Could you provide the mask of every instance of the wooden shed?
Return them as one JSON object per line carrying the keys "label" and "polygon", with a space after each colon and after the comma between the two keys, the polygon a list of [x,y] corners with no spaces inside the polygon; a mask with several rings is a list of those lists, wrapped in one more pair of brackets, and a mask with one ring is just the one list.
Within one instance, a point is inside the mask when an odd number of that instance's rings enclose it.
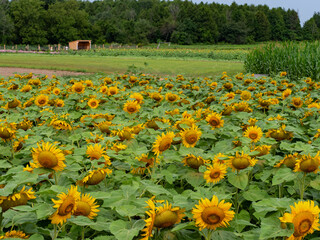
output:
{"label": "wooden shed", "polygon": [[69,49],[72,50],[90,50],[91,48],[91,40],[77,40],[75,41],[69,42]]}

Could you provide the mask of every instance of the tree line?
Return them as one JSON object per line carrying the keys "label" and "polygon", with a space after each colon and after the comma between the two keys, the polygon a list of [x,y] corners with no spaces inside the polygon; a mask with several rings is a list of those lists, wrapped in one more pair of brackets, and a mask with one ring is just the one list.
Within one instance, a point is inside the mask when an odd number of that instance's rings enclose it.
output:
{"label": "tree line", "polygon": [[267,5],[239,5],[235,3],[229,5],[214,3],[194,3],[190,1],[175,0],[171,1],[155,0],[104,0],[96,1],[62,0],[0,0],[0,44],[66,44],[70,41],[81,39],[89,39],[98,44],[114,42],[128,44],[140,44],[154,43],[160,41],[168,41],[180,44],[194,44],[199,43],[210,44],[220,42],[239,44],[267,41],[304,40],[311,40],[320,39],[320,12],[316,13],[301,26],[297,11],[291,9],[275,8],[270,9]]}

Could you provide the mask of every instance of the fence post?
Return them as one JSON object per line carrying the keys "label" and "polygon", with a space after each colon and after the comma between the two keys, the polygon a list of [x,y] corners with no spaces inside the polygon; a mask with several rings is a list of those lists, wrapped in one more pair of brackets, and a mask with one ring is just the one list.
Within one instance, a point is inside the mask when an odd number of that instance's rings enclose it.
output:
{"label": "fence post", "polygon": [[103,43],[103,45],[103,50],[105,47]]}
{"label": "fence post", "polygon": [[6,45],[4,43],[4,50],[6,50]]}
{"label": "fence post", "polygon": [[40,45],[39,43],[38,45],[38,51],[40,51],[41,50]]}
{"label": "fence post", "polygon": [[15,49],[17,50],[17,45],[15,45]]}
{"label": "fence post", "polygon": [[61,47],[60,42],[58,45],[58,51],[60,51]]}
{"label": "fence post", "polygon": [[95,46],[94,48],[96,49],[97,47],[95,43],[94,47]]}

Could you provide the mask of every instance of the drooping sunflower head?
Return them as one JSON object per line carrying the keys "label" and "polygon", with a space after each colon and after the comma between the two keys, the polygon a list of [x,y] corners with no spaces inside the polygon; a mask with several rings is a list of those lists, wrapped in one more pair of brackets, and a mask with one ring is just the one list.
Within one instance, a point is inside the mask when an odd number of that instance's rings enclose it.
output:
{"label": "drooping sunflower head", "polygon": [[293,169],[294,169],[297,161],[299,157],[298,153],[293,153],[295,154],[290,154],[285,156],[279,163],[274,166],[275,167],[279,167],[283,164],[287,166],[286,167]]}
{"label": "drooping sunflower head", "polygon": [[27,204],[28,200],[35,199],[35,193],[32,188],[26,190],[25,186],[18,192],[17,192],[5,197],[0,197],[0,207],[1,207],[3,212],[7,211],[9,208]]}
{"label": "drooping sunflower head", "polygon": [[260,152],[256,154],[255,157],[258,157],[266,155],[270,152],[271,146],[267,145],[263,145],[255,147],[253,151],[255,151]]}
{"label": "drooping sunflower head", "polygon": [[252,110],[249,106],[248,102],[242,101],[243,102],[235,103],[233,107],[234,111],[239,112],[251,112]]}
{"label": "drooping sunflower head", "polygon": [[102,133],[110,134],[111,132],[112,131],[108,128],[112,125],[112,123],[108,121],[105,121],[101,122],[95,125],[97,126]]}
{"label": "drooping sunflower head", "polygon": [[61,99],[57,99],[55,102],[55,106],[58,107],[64,107],[64,105],[65,105],[63,100]]}
{"label": "drooping sunflower head", "polygon": [[251,99],[251,93],[248,91],[242,91],[240,97],[242,98],[240,99],[246,101]]}
{"label": "drooping sunflower head", "polygon": [[248,154],[244,154],[243,151],[240,155],[237,151],[235,156],[233,156],[229,157],[229,166],[232,170],[233,171],[237,170],[238,171],[239,171],[246,168],[250,166],[254,166],[257,162],[257,160],[253,158],[251,158]]}
{"label": "drooping sunflower head", "polygon": [[29,239],[29,235],[26,235],[24,232],[20,231],[12,230],[10,231],[5,233],[5,235],[1,236],[0,235],[0,239],[7,239],[11,238],[20,239]]}
{"label": "drooping sunflower head", "polygon": [[[101,144],[95,144],[93,145],[88,145],[87,148],[86,153],[90,160],[100,160],[98,159],[102,158],[106,161],[104,161],[105,165],[111,165],[110,158],[106,153],[106,150],[104,146],[103,148]],[[101,163],[103,163],[102,161]]]}
{"label": "drooping sunflower head", "polygon": [[100,169],[93,170],[89,172],[89,174],[80,181],[78,182],[80,186],[81,185],[96,185],[98,184],[105,179],[105,178],[107,174],[109,176],[112,172],[112,170],[107,168],[98,168]]}
{"label": "drooping sunflower head", "polygon": [[42,94],[38,96],[37,96],[35,100],[35,104],[40,107],[46,106],[47,105],[49,101],[49,97],[46,95]]}
{"label": "drooping sunflower head", "polygon": [[221,117],[221,115],[217,113],[213,113],[209,114],[206,118],[207,123],[208,122],[212,129],[219,128],[223,127],[224,123],[224,121]]}
{"label": "drooping sunflower head", "polygon": [[144,98],[143,98],[142,94],[138,93],[132,93],[134,94],[130,95],[130,98],[132,98],[136,100],[139,104],[142,104]]}
{"label": "drooping sunflower head", "polygon": [[67,122],[65,120],[61,120],[57,119],[54,118],[54,120],[53,118],[49,125],[58,130],[72,130],[72,126]]}
{"label": "drooping sunflower head", "polygon": [[4,123],[0,124],[0,137],[4,142],[9,141],[15,138],[16,136],[15,137],[16,130],[16,126],[13,124],[7,123]]}
{"label": "drooping sunflower head", "polygon": [[300,240],[304,238],[307,234],[312,234],[315,230],[319,230],[319,216],[320,210],[318,206],[315,206],[314,201],[298,201],[300,202],[294,204],[294,206],[290,206],[291,210],[291,214],[289,213],[285,213],[284,216],[279,218],[281,222],[286,223],[293,223],[294,227],[294,233],[289,238],[289,239]]}
{"label": "drooping sunflower head", "polygon": [[291,101],[292,105],[296,108],[301,108],[303,104],[303,100],[299,97],[293,97]]}
{"label": "drooping sunflower head", "polygon": [[198,128],[196,125],[191,126],[193,127],[183,130],[185,131],[180,132],[180,135],[182,139],[183,145],[189,148],[190,147],[194,147],[200,138],[200,137],[202,133]]}
{"label": "drooping sunflower head", "polygon": [[48,142],[42,142],[42,144],[37,143],[38,148],[32,148],[32,154],[33,160],[35,164],[38,168],[43,168],[52,169],[55,171],[59,171],[63,170],[66,166],[64,162],[65,161],[65,157],[63,153],[63,151],[58,148],[53,144]]}
{"label": "drooping sunflower head", "polygon": [[130,140],[134,138],[135,134],[133,133],[131,128],[127,127],[125,127],[121,130],[122,129],[114,130],[112,131],[112,135],[114,136],[118,136],[120,141]]}
{"label": "drooping sunflower head", "polygon": [[199,157],[192,155],[194,154],[189,154],[183,158],[182,162],[183,162],[185,166],[188,166],[194,169],[199,169],[200,166],[204,165],[207,161],[202,158],[203,157],[197,156]]}
{"label": "drooping sunflower head", "polygon": [[88,102],[88,106],[92,109],[96,109],[99,105],[99,100],[98,100],[95,98],[90,98]]}
{"label": "drooping sunflower head", "polygon": [[76,210],[76,204],[80,199],[80,192],[78,192],[77,187],[72,185],[69,190],[67,194],[63,193],[60,194],[56,197],[60,198],[58,200],[52,199],[53,203],[56,205],[52,206],[58,210],[50,217],[50,219],[52,224],[61,224],[65,223],[67,219],[71,217],[71,216]]}
{"label": "drooping sunflower head", "polygon": [[199,205],[194,206],[196,207],[192,210],[193,217],[196,221],[196,225],[202,230],[205,228],[214,230],[219,227],[226,227],[233,218],[235,213],[234,211],[230,211],[230,209],[232,205],[231,203],[227,203],[223,200],[219,202],[217,197],[213,196],[211,202],[210,200],[206,198],[199,201]]}
{"label": "drooping sunflower head", "polygon": [[79,94],[82,93],[84,93],[85,89],[85,85],[81,82],[78,82],[74,83],[72,87],[72,91]]}
{"label": "drooping sunflower head", "polygon": [[123,109],[124,111],[130,113],[128,114],[132,114],[135,113],[139,111],[141,107],[139,103],[135,100],[131,100],[133,101],[127,101],[124,105]]}
{"label": "drooping sunflower head", "polygon": [[224,178],[227,172],[227,166],[223,164],[216,163],[212,163],[214,164],[208,167],[207,166],[207,171],[204,172],[204,179],[205,179],[207,183],[212,183],[214,184],[218,182]]}
{"label": "drooping sunflower head", "polygon": [[163,100],[163,96],[158,92],[154,92],[150,94],[150,97],[154,100],[158,102],[161,102]]}
{"label": "drooping sunflower head", "polygon": [[263,135],[263,133],[260,127],[254,126],[250,126],[250,128],[249,126],[245,132],[244,131],[244,136],[250,139],[251,139],[252,142],[258,142],[261,138]]}
{"label": "drooping sunflower head", "polygon": [[152,151],[157,155],[161,154],[161,153],[170,148],[172,142],[175,135],[173,132],[167,132],[166,134],[162,133],[162,135],[157,136],[157,138],[154,144],[153,145],[153,149]]}
{"label": "drooping sunflower head", "polygon": [[316,173],[319,171],[320,159],[320,155],[319,157],[320,152],[319,151],[315,157],[313,157],[309,155],[301,155],[296,162],[294,170],[294,172],[303,171],[301,172],[309,173],[313,172]]}
{"label": "drooping sunflower head", "polygon": [[283,91],[282,96],[283,99],[285,99],[291,95],[292,91],[291,89],[287,88],[287,89]]}
{"label": "drooping sunflower head", "polygon": [[100,206],[95,203],[95,201],[96,199],[91,196],[88,194],[82,194],[80,200],[76,202],[76,209],[73,215],[78,216],[84,216],[90,218],[88,219],[92,219],[97,216],[97,212],[100,210],[96,209]]}
{"label": "drooping sunflower head", "polygon": [[143,165],[138,167],[134,167],[131,169],[131,173],[136,174],[141,174],[141,175],[145,173],[147,171],[150,175],[151,173],[150,169],[154,166],[155,160],[158,164],[159,163],[159,159],[154,157],[150,157],[146,154],[142,154],[141,156],[136,158],[136,159]]}
{"label": "drooping sunflower head", "polygon": [[172,103],[180,99],[180,98],[177,94],[171,93],[167,93],[165,97],[166,100]]}
{"label": "drooping sunflower head", "polygon": [[28,84],[24,86],[20,89],[20,92],[28,92],[32,90],[32,86]]}
{"label": "drooping sunflower head", "polygon": [[219,154],[215,155],[212,161],[212,163],[226,164],[228,161],[229,157],[226,155],[222,153],[217,153]]}

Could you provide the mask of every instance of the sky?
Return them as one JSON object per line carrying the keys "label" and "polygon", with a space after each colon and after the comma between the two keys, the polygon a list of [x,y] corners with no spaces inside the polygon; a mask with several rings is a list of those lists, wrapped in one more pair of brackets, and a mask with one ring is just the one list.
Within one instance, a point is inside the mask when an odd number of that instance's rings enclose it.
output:
{"label": "sky", "polygon": [[[229,5],[233,3],[231,2],[235,2],[239,5],[242,4],[246,4],[251,5],[249,4],[260,5],[268,5],[270,9],[271,8],[275,8],[280,7],[286,9],[292,9],[297,11],[300,19],[301,24],[308,20],[313,16],[314,12],[320,12],[320,0],[202,0],[203,2],[207,2],[209,3],[213,2],[226,4]],[[197,3],[201,2],[201,0],[193,0],[193,2],[197,2]]]}

